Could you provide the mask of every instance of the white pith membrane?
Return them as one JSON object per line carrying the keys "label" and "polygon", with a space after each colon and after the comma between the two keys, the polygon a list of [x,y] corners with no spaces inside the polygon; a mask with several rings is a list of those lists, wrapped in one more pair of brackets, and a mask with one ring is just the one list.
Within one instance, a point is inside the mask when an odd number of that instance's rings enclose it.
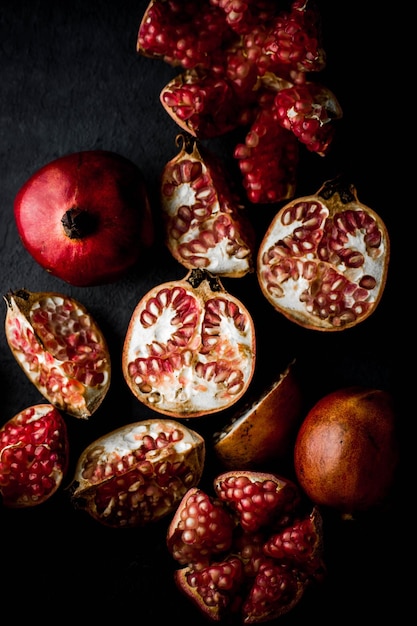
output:
{"label": "white pith membrane", "polygon": [[249,242],[242,234],[239,224],[241,207],[237,206],[237,200],[232,198],[225,179],[220,183],[223,188],[217,190],[209,169],[195,146],[191,154],[183,149],[176,158],[165,166],[162,178],[161,204],[165,219],[166,239],[167,245],[174,257],[187,268],[199,267],[219,276],[240,277],[253,270],[252,251]]}
{"label": "white pith membrane", "polygon": [[104,338],[98,327],[84,308],[70,298],[54,294],[37,297],[35,293],[31,295],[28,310],[19,304],[18,298],[9,293],[5,326],[7,341],[15,358],[29,379],[46,399],[57,408],[77,417],[87,419],[101,402],[110,384],[110,359]]}
{"label": "white pith membrane", "polygon": [[205,443],[203,438],[196,432],[172,420],[151,419],[124,426],[96,440],[85,449],[78,461],[71,487],[73,501],[78,507],[86,510],[93,517],[110,526],[139,526],[158,519],[171,512],[187,491],[198,483],[203,472],[205,456]]}
{"label": "white pith membrane", "polygon": [[254,331],[249,314],[243,304],[229,294],[213,293],[208,299],[197,296],[199,292],[182,280],[180,286],[170,284],[162,285],[150,295],[145,296],[138,304],[132,316],[125,341],[124,377],[137,398],[157,411],[176,417],[188,417],[215,412],[236,402],[246,390],[252,378],[255,357],[254,342]]}
{"label": "white pith membrane", "polygon": [[[339,330],[356,323],[369,316],[379,301],[385,281],[389,252],[388,234],[376,214],[359,203],[350,202],[344,210],[334,210],[316,196],[298,200],[282,208],[274,218],[259,248],[257,265],[258,279],[265,297],[277,310],[301,325],[326,330]],[[353,264],[349,265],[349,256],[356,259]],[[367,242],[367,238],[379,243]]]}

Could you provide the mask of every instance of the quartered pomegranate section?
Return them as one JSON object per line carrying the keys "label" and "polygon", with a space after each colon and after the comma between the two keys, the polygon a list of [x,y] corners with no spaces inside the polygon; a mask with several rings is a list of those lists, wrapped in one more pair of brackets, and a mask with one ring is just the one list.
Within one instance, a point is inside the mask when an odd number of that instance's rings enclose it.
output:
{"label": "quartered pomegranate section", "polygon": [[39,404],[27,408],[21,411],[3,425],[0,430],[0,492],[3,505],[10,508],[20,508],[31,507],[41,504],[47,500],[58,490],[67,471],[69,459],[69,446],[66,423],[58,410],[50,404]]}
{"label": "quartered pomegranate section", "polygon": [[166,419],[152,419],[126,425],[101,437],[89,445],[80,456],[69,488],[74,506],[85,511],[97,521],[109,527],[122,528],[141,526],[160,519],[173,511],[187,490],[197,485],[203,472],[205,457],[205,441],[199,434],[180,423]]}
{"label": "quartered pomegranate section", "polygon": [[307,328],[325,331],[338,331],[354,326],[369,317],[375,310],[383,294],[387,275],[390,253],[389,236],[384,222],[374,211],[359,201],[355,187],[338,178],[325,183],[315,195],[295,199],[280,209],[272,221],[258,250],[257,273],[260,286],[267,300],[281,313],[291,320]]}
{"label": "quartered pomegranate section", "polygon": [[130,389],[139,400],[156,411],[170,416],[188,418],[214,413],[230,406],[242,397],[251,382],[255,364],[256,345],[253,321],[248,311],[241,301],[226,291],[217,277],[205,271],[194,269],[189,272],[185,278],[158,285],[149,291],[136,306],[128,326],[123,349],[123,374]]}
{"label": "quartered pomegranate section", "polygon": [[165,225],[165,237],[167,246],[175,259],[188,269],[197,268],[205,269],[216,275],[230,277],[241,277],[253,270],[252,255],[255,243],[255,234],[251,224],[237,195],[233,192],[220,159],[197,145],[196,141],[180,134],[177,140],[181,147],[177,156],[166,164],[162,174],[161,195],[161,203]]}
{"label": "quartered pomegranate section", "polygon": [[137,52],[147,57],[161,60],[181,70],[160,91],[160,100],[163,107],[180,128],[200,139],[219,137],[239,128],[247,128],[245,140],[235,146],[234,153],[241,171],[243,185],[251,203],[272,203],[292,198],[295,190],[295,176],[298,164],[298,145],[302,144],[311,152],[324,156],[332,142],[336,121],[344,115],[335,95],[327,88],[314,82],[312,77],[326,67],[326,54],[322,44],[321,19],[316,3],[300,0],[284,3],[266,0],[248,2],[215,0],[203,0],[197,3],[192,0],[151,0],[143,16],[138,30]]}
{"label": "quartered pomegranate section", "polygon": [[323,526],[321,514],[316,506],[310,509],[302,506],[297,486],[289,480],[275,474],[261,472],[237,471],[218,475],[213,482],[215,495],[207,494],[199,488],[190,489],[183,497],[168,529],[167,546],[175,561],[183,567],[174,572],[174,580],[180,591],[189,598],[204,616],[213,622],[223,621],[228,624],[255,624],[273,620],[288,612],[298,604],[308,587],[322,581],[326,573],[323,548]]}
{"label": "quartered pomegranate section", "polygon": [[110,355],[104,335],[91,315],[81,303],[66,295],[52,292],[34,293],[22,289],[15,292],[9,292],[5,297],[7,308],[5,323],[5,331],[8,344],[16,360],[29,379],[49,402],[61,410],[78,418],[87,419],[94,413],[104,399],[110,385],[111,373]]}

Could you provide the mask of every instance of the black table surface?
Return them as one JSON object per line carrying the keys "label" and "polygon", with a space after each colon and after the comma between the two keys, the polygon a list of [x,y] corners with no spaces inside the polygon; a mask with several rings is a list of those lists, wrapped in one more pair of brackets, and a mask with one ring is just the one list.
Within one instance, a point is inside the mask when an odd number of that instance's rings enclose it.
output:
{"label": "black table surface", "polygon": [[[146,0],[102,1],[2,0],[0,14],[0,218],[1,293],[19,289],[65,292],[84,303],[105,331],[114,363],[112,385],[104,403],[88,421],[67,418],[71,450],[70,470],[86,444],[121,425],[156,416],[134,398],[121,376],[121,348],[130,316],[139,298],[156,284],[185,276],[185,271],[166,251],[159,235],[149,256],[123,279],[106,287],[76,288],[48,274],[23,249],[14,224],[13,200],[25,180],[42,165],[66,153],[92,149],[112,150],[129,158],[143,170],[156,212],[160,168],[178,152],[174,141],[179,129],[159,104],[159,91],[175,73],[166,63],[136,55],[137,30],[147,4]],[[355,328],[331,334],[305,330],[282,317],[259,294],[255,276],[224,280],[225,287],[244,302],[252,312],[258,329],[258,357],[252,392],[256,392],[276,377],[294,357],[298,360],[307,406],[332,389],[358,384],[389,390],[398,402],[400,426],[405,426],[409,409],[402,383],[403,347],[410,344],[408,324],[401,321],[397,308],[401,301],[402,254],[396,173],[401,170],[397,126],[391,108],[387,57],[394,48],[392,36],[399,27],[392,13],[380,14],[377,22],[371,12],[363,13],[363,2],[352,1],[339,3],[317,2],[322,16],[327,65],[320,78],[337,95],[344,112],[331,153],[325,159],[303,151],[296,190],[299,196],[316,192],[324,181],[342,173],[351,179],[361,201],[375,210],[387,224],[391,240],[391,263],[384,295],[374,315]],[[48,625],[66,616],[95,624],[118,621],[149,625],[153,619],[171,619],[185,626],[204,623],[199,613],[173,586],[174,564],[164,545],[168,519],[146,528],[123,530],[108,529],[71,506],[64,488],[43,505],[27,510],[8,510],[0,505],[0,596],[3,609],[16,618],[35,616]],[[342,522],[331,516],[324,530],[329,574],[321,586],[308,593],[294,610],[277,620],[283,626],[314,621],[326,625],[364,619],[376,623],[384,618],[400,623],[406,595],[402,562],[413,531],[406,522],[405,504],[398,485],[398,504],[382,515],[370,515],[357,522]],[[43,398],[18,367],[0,331],[1,423]],[[190,426],[209,435],[228,415],[195,419]],[[277,210],[277,206],[256,208],[257,229],[261,234]],[[230,141],[225,137],[208,143],[230,162]]]}

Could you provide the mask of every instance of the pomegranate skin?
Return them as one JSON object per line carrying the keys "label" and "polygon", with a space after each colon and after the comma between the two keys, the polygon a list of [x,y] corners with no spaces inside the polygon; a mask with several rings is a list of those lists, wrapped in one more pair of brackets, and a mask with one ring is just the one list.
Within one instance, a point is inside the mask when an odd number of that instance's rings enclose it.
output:
{"label": "pomegranate skin", "polygon": [[17,229],[23,245],[39,265],[48,272],[72,285],[83,287],[115,282],[137,263],[145,251],[150,248],[154,240],[154,227],[147,190],[140,169],[131,161],[117,153],[101,150],[90,150],[65,155],[45,165],[33,174],[18,191],[14,203],[14,213]]}
{"label": "pomegranate skin", "polygon": [[297,435],[294,450],[294,466],[298,483],[310,499],[317,504],[338,510],[345,518],[353,517],[358,513],[373,510],[386,504],[394,482],[399,455],[395,408],[392,396],[387,392],[382,390],[355,386],[337,390],[321,398],[310,410],[302,423]]}

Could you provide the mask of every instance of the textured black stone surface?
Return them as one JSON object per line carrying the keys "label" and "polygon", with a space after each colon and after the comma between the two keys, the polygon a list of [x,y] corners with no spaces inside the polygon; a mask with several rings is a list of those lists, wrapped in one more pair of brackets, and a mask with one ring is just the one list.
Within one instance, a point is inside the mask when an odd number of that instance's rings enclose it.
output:
{"label": "textured black stone surface", "polygon": [[[147,258],[122,281],[107,287],[75,288],[47,274],[24,250],[18,238],[13,217],[13,200],[19,188],[35,170],[60,155],[86,149],[111,149],[133,160],[143,171],[157,213],[158,178],[164,163],[176,154],[175,138],[178,129],[159,104],[159,91],[175,73],[167,64],[136,55],[136,35],[147,1],[41,0],[2,0],[0,14],[0,293],[23,288],[33,291],[62,291],[82,301],[96,318],[108,338],[114,364],[112,385],[106,401],[88,423],[68,419],[71,450],[71,469],[86,444],[118,426],[155,415],[137,402],[123,381],[120,368],[121,350],[127,325],[136,302],[151,286],[186,275],[158,240]],[[392,15],[379,14],[377,27],[371,10],[364,15],[361,2],[320,3],[328,62],[320,79],[335,92],[345,113],[330,156],[323,159],[303,151],[297,195],[312,194],[327,180],[343,172],[356,186],[360,200],[378,212],[387,224],[392,242],[391,266],[384,296],[372,318],[355,328],[341,333],[317,333],[296,327],[273,310],[261,296],[254,276],[223,283],[251,309],[258,331],[258,362],[252,388],[255,393],[280,374],[291,359],[297,358],[307,406],[330,390],[353,384],[364,384],[389,390],[398,401],[401,426],[409,408],[401,384],[407,324],[397,324],[402,267],[397,176],[401,166],[390,91],[387,84],[387,59],[397,27]],[[3,611],[18,618],[36,616],[42,623],[55,624],[65,616],[87,624],[131,623],[148,625],[155,619],[195,626],[203,622],[197,612],[174,588],[172,577],[174,566],[164,544],[167,521],[148,528],[123,531],[107,529],[72,508],[64,489],[48,502],[31,510],[9,511],[0,506],[0,598]],[[285,626],[313,621],[325,625],[344,624],[360,618],[375,624],[384,617],[400,623],[405,589],[401,568],[402,551],[408,532],[398,490],[398,505],[381,517],[342,524],[331,516],[325,525],[329,577],[319,589],[307,594],[299,606],[278,621]],[[15,363],[0,329],[1,424],[23,408],[43,400]],[[273,217],[276,206],[252,211],[259,236]],[[209,435],[227,416],[195,421],[189,425]],[[229,137],[212,143],[233,171]]]}

